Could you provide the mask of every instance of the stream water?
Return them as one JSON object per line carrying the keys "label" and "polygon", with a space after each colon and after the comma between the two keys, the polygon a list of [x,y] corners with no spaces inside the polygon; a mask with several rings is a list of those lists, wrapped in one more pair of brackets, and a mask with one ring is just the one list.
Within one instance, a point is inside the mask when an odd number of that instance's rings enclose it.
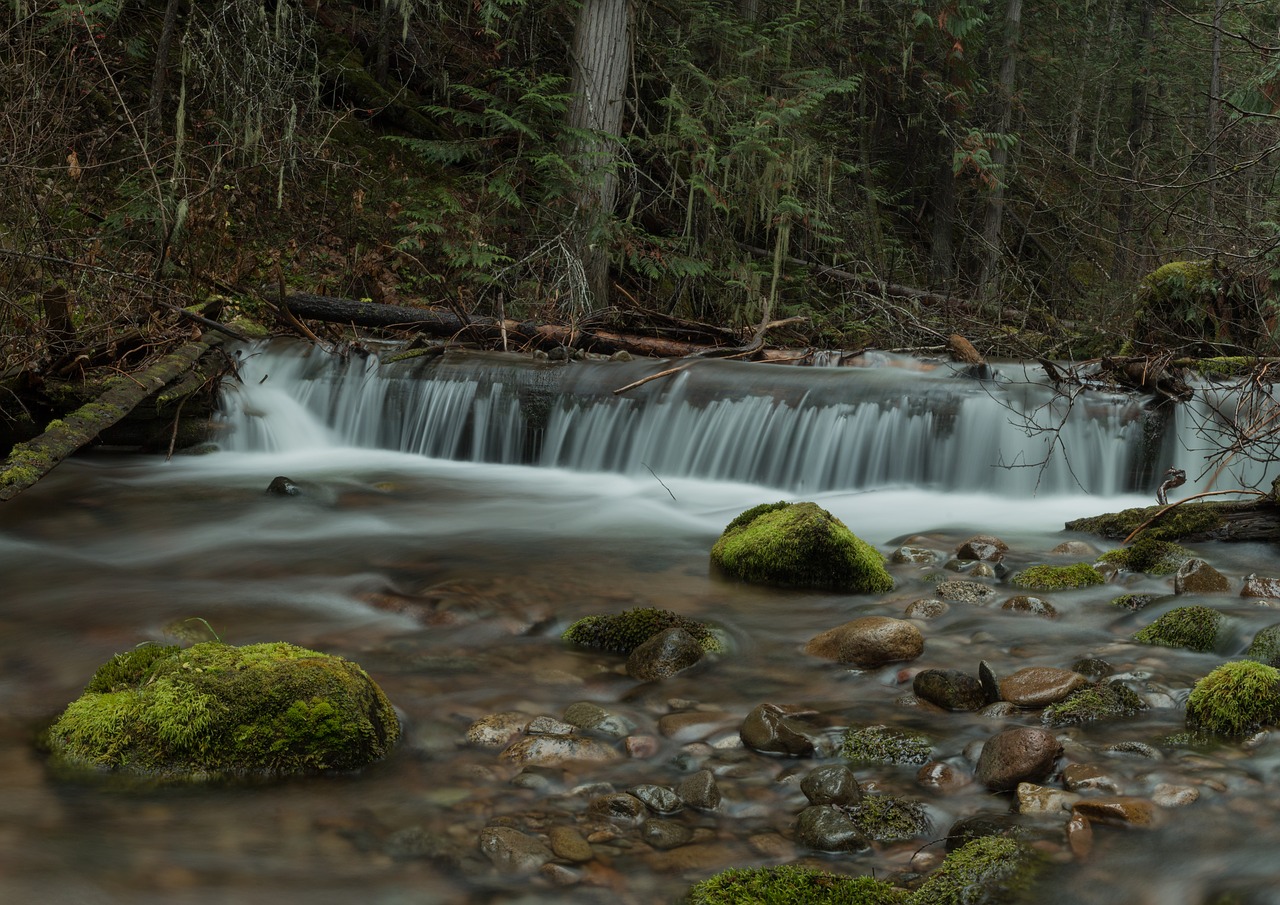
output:
{"label": "stream water", "polygon": [[[795,848],[790,825],[805,802],[795,780],[816,762],[765,757],[734,744],[743,717],[761,702],[812,706],[831,726],[886,723],[928,732],[937,757],[971,773],[964,749],[1011,724],[1039,725],[1034,711],[1000,720],[909,705],[910,681],[900,666],[859,673],[804,655],[807,639],[861,614],[895,615],[930,591],[943,562],[968,536],[986,531],[1008,542],[1010,567],[1052,561],[1067,519],[1149,503],[1164,467],[1182,463],[1200,489],[1194,410],[1164,419],[1117,395],[1078,398],[1061,430],[1048,392],[1019,367],[990,383],[888,357],[838,369],[704,363],[615,397],[612,390],[664,369],[656,362],[537,363],[507,355],[461,355],[384,365],[360,355],[340,361],[288,344],[244,350],[240,384],[228,388],[218,452],[170,460],[101,451],[70,460],[0,513],[0,902],[54,903],[668,902],[717,869],[811,858],[834,871],[888,875],[903,869],[959,816],[1010,809],[1010,800],[971,784],[938,796],[919,786],[913,768],[858,768],[860,782],[925,802],[934,826],[931,836],[853,856],[821,856]],[[1126,640],[1173,602],[1132,614],[1108,605],[1121,592],[1171,593],[1168,579],[1125,574],[1108,586],[1051,595],[1056,621],[963,604],[922,625],[927,650],[911,667],[1013,670],[1102,656],[1155,705],[1133,719],[1062,730],[1067,762],[1098,764],[1124,793],[1149,797],[1162,782],[1193,787],[1200,797],[1185,808],[1162,808],[1156,829],[1097,828],[1092,853],[1072,860],[1063,846],[1039,902],[1202,904],[1229,890],[1252,902],[1276,902],[1280,745],[1269,737],[1205,752],[1162,743],[1181,727],[1186,689],[1280,615],[1233,594],[1201,599],[1232,616],[1233,636],[1212,654],[1147,647]],[[245,787],[150,789],[58,780],[48,772],[33,740],[112,653],[172,637],[174,625],[238,644],[281,639],[359,661],[402,713],[405,739],[389,759],[357,774]],[[909,539],[940,554],[938,565],[892,565],[896,591],[877,597],[774,590],[730,583],[710,573],[706,554],[726,523],[745,507],[781,499],[814,499],[887,554]],[[658,852],[627,826],[593,835],[592,859],[549,878],[498,874],[477,849],[479,831],[497,821],[536,834],[557,826],[604,830],[586,808],[600,786],[674,785],[697,767],[713,770],[725,799],[717,812],[678,815],[696,833],[689,845]],[[627,718],[654,743],[644,756],[524,772],[463,739],[473,720],[505,710],[554,717],[587,700]],[[645,686],[626,678],[622,657],[567,647],[558,635],[579,616],[654,605],[723,626],[732,651],[692,674]],[[1280,575],[1280,558],[1271,546],[1208,544],[1195,549],[1238,585],[1245,574]],[[302,486],[300,498],[264,494],[278,474]],[[680,732],[664,735],[661,718],[675,712],[697,713]],[[1150,744],[1149,757],[1108,750],[1119,741]],[[1051,818],[1036,830],[1050,840],[1066,820]]]}

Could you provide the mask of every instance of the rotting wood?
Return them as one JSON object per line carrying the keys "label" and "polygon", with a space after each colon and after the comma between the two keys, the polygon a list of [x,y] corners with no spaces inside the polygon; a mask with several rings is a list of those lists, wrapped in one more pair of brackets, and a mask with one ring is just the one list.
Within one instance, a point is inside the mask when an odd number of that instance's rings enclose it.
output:
{"label": "rotting wood", "polygon": [[0,467],[0,502],[8,501],[33,485],[74,452],[93,441],[100,433],[123,419],[142,401],[194,367],[212,344],[208,339],[188,343],[141,371],[112,378],[94,401],[83,405],[62,419],[51,422],[43,434],[28,442],[16,444]]}

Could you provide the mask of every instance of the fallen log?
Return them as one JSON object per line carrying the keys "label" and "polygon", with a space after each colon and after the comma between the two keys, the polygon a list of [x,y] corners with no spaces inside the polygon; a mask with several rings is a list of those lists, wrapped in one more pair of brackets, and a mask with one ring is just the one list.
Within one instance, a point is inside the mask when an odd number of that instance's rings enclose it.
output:
{"label": "fallen log", "polygon": [[142,401],[192,369],[213,344],[209,339],[186,344],[145,369],[108,380],[100,395],[92,402],[84,404],[64,418],[52,421],[43,434],[27,442],[15,444],[8,456],[0,466],[0,502],[8,501],[36,483],[74,452],[92,442],[101,433],[123,419]]}
{"label": "fallen log", "polygon": [[1280,507],[1273,498],[1267,497],[1254,502],[1193,502],[1175,506],[1158,506],[1130,509],[1066,522],[1066,530],[1085,532],[1117,541],[1132,537],[1140,527],[1143,535],[1158,540],[1200,542],[1213,540],[1232,542],[1280,542]]}

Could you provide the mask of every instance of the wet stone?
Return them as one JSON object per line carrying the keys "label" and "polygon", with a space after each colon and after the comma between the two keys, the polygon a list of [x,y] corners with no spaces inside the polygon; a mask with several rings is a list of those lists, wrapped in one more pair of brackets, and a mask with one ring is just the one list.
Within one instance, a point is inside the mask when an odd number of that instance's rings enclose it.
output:
{"label": "wet stone", "polygon": [[898,796],[875,794],[864,796],[857,805],[849,809],[849,814],[855,825],[863,836],[876,842],[891,842],[927,836],[931,830],[931,824],[926,809],[919,802]]}
{"label": "wet stone", "polygon": [[904,616],[911,619],[918,619],[927,620],[937,618],[944,615],[949,611],[950,607],[946,602],[933,598],[923,598],[909,603],[904,612]]}
{"label": "wet stone", "polygon": [[473,722],[466,731],[465,738],[468,743],[482,747],[501,748],[506,747],[510,742],[523,733],[530,720],[528,715],[513,710],[485,716]]}
{"label": "wet stone", "polygon": [[986,695],[987,702],[998,702],[1000,698],[999,682],[994,672],[986,661],[983,660],[979,662],[978,673],[978,677]]}
{"label": "wet stone", "polygon": [[1053,735],[1045,730],[1029,727],[1015,727],[999,733],[985,742],[977,766],[977,778],[987,787],[997,791],[1014,790],[1020,782],[1039,782],[1049,776],[1061,751],[1061,746]]}
{"label": "wet stone", "polygon": [[912,622],[881,616],[868,616],[850,621],[820,634],[812,639],[806,647],[806,653],[863,669],[873,669],[893,662],[910,661],[920,656],[924,649],[924,640],[920,631]]}
{"label": "wet stone", "polygon": [[1078,794],[1062,790],[1024,782],[1017,785],[1016,794],[1018,811],[1022,814],[1054,814],[1070,811],[1076,802],[1082,797]]}
{"label": "wet stone", "polygon": [[893,552],[890,558],[892,562],[897,564],[908,563],[929,564],[937,561],[938,555],[934,551],[918,546],[902,546]]}
{"label": "wet stone", "polygon": [[1152,802],[1161,807],[1167,808],[1186,807],[1199,799],[1200,793],[1199,789],[1193,786],[1165,783],[1161,783],[1154,788],[1152,794]]}
{"label": "wet stone", "polygon": [[653,848],[664,851],[676,848],[690,842],[693,837],[693,829],[677,821],[661,819],[654,819],[647,822],[641,830],[641,838]]}
{"label": "wet stone", "polygon": [[935,586],[935,592],[938,597],[946,601],[981,605],[991,602],[996,595],[996,591],[988,585],[972,581],[952,580],[941,582]]}
{"label": "wet stone", "polygon": [[620,755],[614,748],[598,740],[584,737],[530,736],[519,740],[504,750],[500,756],[501,760],[512,763],[551,765],[567,762],[580,761],[605,762],[619,759]]}
{"label": "wet stone", "polygon": [[699,641],[685,629],[674,627],[661,632],[642,643],[628,657],[626,669],[629,676],[640,681],[656,681],[671,677],[697,664],[702,658],[705,652]]}
{"label": "wet stone", "polygon": [[746,746],[760,752],[782,754],[792,756],[813,756],[823,737],[822,731],[803,722],[795,715],[808,713],[804,711],[792,712],[777,704],[762,704],[753,709],[744,720],[740,730],[741,739]]}
{"label": "wet stone", "polygon": [[676,787],[676,794],[690,807],[706,811],[715,811],[721,803],[721,793],[714,776],[709,770],[701,770],[686,778]]}
{"label": "wet stone", "polygon": [[959,769],[952,765],[942,761],[931,761],[921,767],[916,776],[917,782],[923,787],[938,794],[945,795],[954,794],[969,785],[973,778],[966,772]]}
{"label": "wet stone", "polygon": [[634,723],[622,716],[608,711],[590,702],[577,702],[566,708],[563,717],[564,721],[584,731],[588,731],[608,738],[617,739],[623,738],[635,729]]}
{"label": "wet stone", "polygon": [[950,711],[977,711],[988,703],[988,697],[981,681],[959,670],[951,669],[928,669],[916,674],[913,681],[913,692],[921,699]]}
{"label": "wet stone", "polygon": [[552,851],[538,839],[510,827],[497,826],[484,828],[479,835],[479,846],[481,851],[500,872],[507,873],[533,873],[553,857]]}
{"label": "wet stone", "polygon": [[1048,552],[1052,555],[1067,556],[1082,558],[1093,555],[1097,551],[1091,545],[1082,541],[1074,540],[1069,541],[1065,541],[1057,545]]}
{"label": "wet stone", "polygon": [[1009,548],[1005,542],[998,538],[990,535],[980,534],[972,537],[958,546],[956,550],[957,559],[997,562],[1003,559],[1004,554],[1008,552]]}
{"label": "wet stone", "polygon": [[1230,591],[1230,581],[1223,575],[1202,559],[1194,558],[1182,564],[1175,576],[1174,589],[1176,594],[1211,594]]}
{"label": "wet stone", "polygon": [[853,820],[842,811],[832,806],[808,806],[797,817],[795,831],[797,842],[811,849],[827,852],[860,852],[870,848],[869,842],[859,831]]}
{"label": "wet stone", "polygon": [[722,711],[687,711],[678,713],[666,714],[659,718],[658,725],[659,732],[665,737],[671,738],[679,742],[685,742],[699,740],[724,727],[726,723],[732,719],[732,715]]}
{"label": "wet stone", "polygon": [[1016,816],[1005,812],[998,813],[986,812],[971,815],[956,821],[949,829],[946,836],[946,851],[951,852],[976,839],[992,836],[1002,836],[1016,834],[1019,830],[1019,824]]}
{"label": "wet stone", "polygon": [[1072,671],[1050,667],[1026,667],[1000,680],[999,689],[1001,698],[1022,707],[1043,707],[1063,700],[1074,691],[1086,685],[1088,681],[1084,676]]}
{"label": "wet stone", "polygon": [[572,863],[582,863],[592,860],[594,856],[593,850],[585,838],[576,828],[564,826],[559,826],[549,829],[548,836],[552,850],[556,857]]}
{"label": "wet stone", "polygon": [[684,803],[676,792],[668,788],[650,784],[636,786],[630,793],[656,814],[666,816],[677,813],[683,809]]}
{"label": "wet stone", "polygon": [[1072,666],[1072,670],[1081,674],[1090,679],[1097,680],[1109,676],[1114,672],[1114,668],[1105,660],[1095,657],[1088,657],[1076,661]]}
{"label": "wet stone", "polygon": [[829,765],[810,771],[801,782],[801,790],[812,805],[851,805],[857,803],[861,797],[861,792],[855,777],[850,769],[842,765]]}
{"label": "wet stone", "polygon": [[1119,785],[1114,776],[1099,766],[1091,764],[1072,764],[1063,769],[1063,783],[1069,791],[1097,791],[1111,793],[1119,793]]}
{"label": "wet stone", "polygon": [[1241,597],[1266,598],[1275,599],[1280,598],[1280,578],[1260,577],[1252,573],[1244,579],[1244,585],[1241,592]]}
{"label": "wet stone", "polygon": [[528,735],[544,735],[565,737],[574,735],[576,727],[568,723],[546,716],[538,716],[529,722],[526,731]]}
{"label": "wet stone", "polygon": [[383,846],[383,852],[394,860],[435,859],[448,858],[455,853],[453,843],[444,834],[433,833],[420,826],[410,826],[397,831],[388,836]]}
{"label": "wet stone", "polygon": [[1073,813],[1085,816],[1093,823],[1115,826],[1125,826],[1147,828],[1154,826],[1157,818],[1156,807],[1152,801],[1134,796],[1111,796],[1095,798],[1083,798],[1074,806]]}
{"label": "wet stone", "polygon": [[1042,598],[1028,595],[1017,595],[1008,599],[1002,604],[1001,610],[1051,619],[1055,619],[1059,616],[1057,609],[1048,601]]}
{"label": "wet stone", "polygon": [[608,795],[602,796],[591,801],[588,809],[590,813],[624,824],[637,825],[645,819],[645,805],[641,800],[628,793],[615,793]]}

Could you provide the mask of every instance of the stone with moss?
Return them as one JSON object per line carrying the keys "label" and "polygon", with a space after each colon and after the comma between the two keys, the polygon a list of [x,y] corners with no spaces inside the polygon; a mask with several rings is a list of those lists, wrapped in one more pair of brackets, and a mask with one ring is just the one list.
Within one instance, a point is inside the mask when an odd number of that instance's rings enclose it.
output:
{"label": "stone with moss", "polygon": [[1256,633],[1249,647],[1245,653],[1245,657],[1275,667],[1280,667],[1280,624],[1267,627]]}
{"label": "stone with moss", "polygon": [[932,745],[927,738],[883,725],[875,725],[861,728],[849,728],[843,733],[840,744],[840,755],[854,764],[905,765],[921,766],[932,758]]}
{"label": "stone with moss", "polygon": [[1009,581],[1013,585],[1022,589],[1045,591],[1071,589],[1106,583],[1104,576],[1088,563],[1077,563],[1063,566],[1043,565],[1033,566],[1015,573]]}
{"label": "stone with moss", "polygon": [[910,897],[908,905],[997,905],[1018,900],[1030,889],[1043,865],[1043,859],[1024,843],[1009,836],[992,835],[974,839],[947,855],[943,862]]}
{"label": "stone with moss", "polygon": [[398,740],[400,729],[396,713],[380,688],[358,665],[344,659],[283,643],[258,644],[241,647],[210,641],[189,648],[146,646],[118,655],[98,669],[80,697],[69,705],[47,732],[47,744],[55,764],[73,769],[84,768],[175,782],[194,782],[241,777],[274,777],[353,770],[383,758]]}
{"label": "stone with moss", "polygon": [[924,837],[930,833],[932,825],[925,807],[917,801],[891,795],[876,794],[863,796],[858,803],[845,809],[863,837],[878,842],[893,842]]}
{"label": "stone with moss", "polygon": [[894,585],[879,551],[856,536],[837,518],[812,502],[796,503],[780,502],[753,507],[731,521],[711,551],[711,563],[726,575],[748,582],[773,586],[815,589],[851,593],[880,593],[891,590]]}
{"label": "stone with moss", "polygon": [[1195,683],[1188,698],[1186,708],[1186,728],[1193,733],[1207,733],[1218,736],[1239,737],[1247,735],[1263,727],[1280,724],[1280,669],[1251,660],[1240,660],[1223,664]]}
{"label": "stone with moss", "polygon": [[1224,627],[1225,619],[1220,612],[1206,606],[1187,606],[1176,608],[1162,615],[1155,621],[1134,634],[1132,639],[1141,643],[1205,652],[1213,650]]}
{"label": "stone with moss", "polygon": [[686,901],[687,905],[812,905],[900,905],[908,900],[908,892],[881,880],[866,876],[849,877],[797,865],[783,865],[774,867],[732,868],[721,872],[695,885],[689,892]]}
{"label": "stone with moss", "polygon": [[680,628],[692,635],[706,652],[723,652],[726,647],[722,632],[709,625],[665,609],[645,607],[627,610],[616,614],[605,614],[586,616],[572,623],[562,634],[562,639],[572,644],[620,654],[629,655],[647,640],[671,628]]}
{"label": "stone with moss", "polygon": [[1156,599],[1155,595],[1145,594],[1125,594],[1112,599],[1110,603],[1111,606],[1136,612],[1141,610],[1148,606]]}
{"label": "stone with moss", "polygon": [[1065,526],[1068,530],[1085,532],[1108,538],[1119,540],[1126,538],[1142,525],[1155,517],[1153,522],[1143,529],[1143,536],[1159,540],[1174,541],[1187,538],[1210,539],[1225,526],[1224,512],[1239,504],[1206,501],[1178,505],[1156,517],[1165,507],[1156,506],[1130,509],[1069,521]]}
{"label": "stone with moss", "polygon": [[1195,556],[1191,551],[1173,542],[1160,540],[1144,535],[1130,546],[1110,551],[1099,557],[1099,561],[1115,565],[1124,570],[1158,576],[1176,573],[1182,564]]}
{"label": "stone with moss", "polygon": [[1088,685],[1073,692],[1063,701],[1046,706],[1042,714],[1042,719],[1045,724],[1054,728],[1093,722],[1100,720],[1129,717],[1146,709],[1146,704],[1138,694],[1119,681],[1113,681]]}

